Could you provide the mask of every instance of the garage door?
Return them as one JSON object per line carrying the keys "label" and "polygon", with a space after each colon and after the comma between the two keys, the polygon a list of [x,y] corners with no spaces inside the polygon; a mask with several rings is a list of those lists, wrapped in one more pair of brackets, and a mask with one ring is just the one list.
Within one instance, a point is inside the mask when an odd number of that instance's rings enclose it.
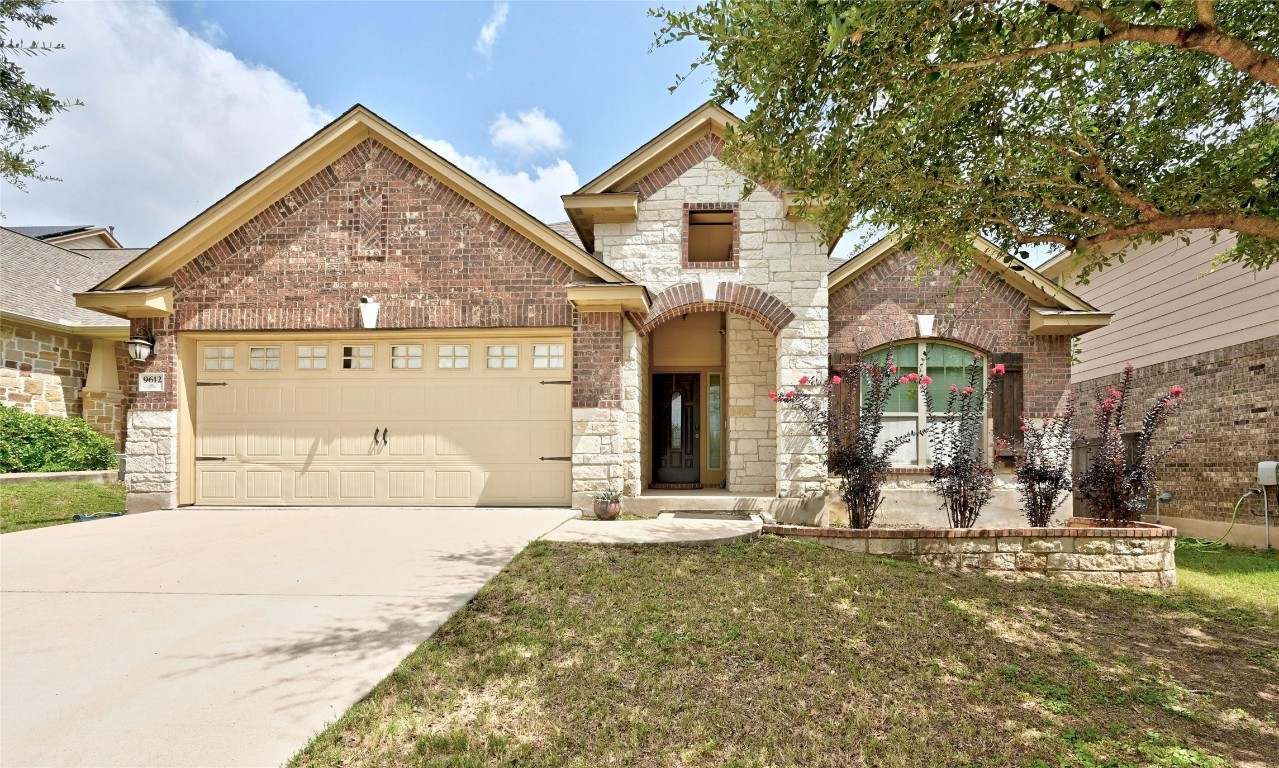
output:
{"label": "garage door", "polygon": [[540,338],[398,337],[390,340],[290,338],[244,341],[202,341],[197,344],[196,503],[222,505],[381,505],[511,506],[568,505],[571,493],[571,419],[570,352],[567,337]]}

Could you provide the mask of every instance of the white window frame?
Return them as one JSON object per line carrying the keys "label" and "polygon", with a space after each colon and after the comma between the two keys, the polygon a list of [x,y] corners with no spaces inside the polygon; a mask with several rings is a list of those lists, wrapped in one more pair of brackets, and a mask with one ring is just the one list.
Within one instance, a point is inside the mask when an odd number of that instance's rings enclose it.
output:
{"label": "white window frame", "polygon": [[[376,344],[348,343],[340,344],[341,352],[341,361],[340,370],[347,371],[370,371],[375,369]],[[358,365],[346,366],[348,360],[355,362],[368,361],[368,365]],[[358,354],[357,352],[365,349],[369,350],[369,355]],[[352,350],[352,354],[348,356],[347,349]]]}
{"label": "white window frame", "polygon": [[295,369],[301,371],[317,371],[328,370],[328,363],[329,359],[328,352],[328,345],[306,344],[294,346],[295,358]]}
{"label": "white window frame", "polygon": [[[914,418],[916,434],[901,450],[913,445],[915,452],[914,460],[905,463],[894,460],[891,465],[895,468],[931,468],[930,442],[928,436],[919,434],[928,426],[928,416],[924,394],[919,391],[914,412],[886,410],[883,414],[884,420]],[[921,377],[928,375],[926,351],[929,344],[946,346],[961,350],[971,355],[982,353],[948,339],[918,339],[910,341],[899,341],[870,350],[866,353],[866,357],[908,345],[916,345],[916,371]],[[983,403],[982,451],[985,451],[990,442],[990,414]],[[944,405],[950,392],[938,390],[933,393],[935,405]],[[982,392],[988,385],[987,366],[982,365]],[[950,418],[940,414],[938,418]]]}
{"label": "white window frame", "polygon": [[392,344],[390,348],[391,354],[391,369],[395,371],[421,371],[424,365],[426,344]]}
{"label": "white window frame", "polygon": [[[484,369],[492,371],[510,371],[519,369],[520,345],[516,344],[485,344],[486,364]],[[499,365],[494,365],[494,361],[498,361]],[[494,355],[495,348],[499,352]]]}
{"label": "white window frame", "polygon": [[203,357],[203,370],[210,372],[223,372],[235,370],[235,346],[204,346]]}
{"label": "white window frame", "polygon": [[[249,370],[255,372],[267,372],[282,370],[283,352],[281,345],[250,345],[248,349],[249,363]],[[259,351],[263,354],[255,354]]]}
{"label": "white window frame", "polygon": [[562,370],[566,368],[567,354],[567,344],[561,343],[533,343],[532,365],[535,370]]}

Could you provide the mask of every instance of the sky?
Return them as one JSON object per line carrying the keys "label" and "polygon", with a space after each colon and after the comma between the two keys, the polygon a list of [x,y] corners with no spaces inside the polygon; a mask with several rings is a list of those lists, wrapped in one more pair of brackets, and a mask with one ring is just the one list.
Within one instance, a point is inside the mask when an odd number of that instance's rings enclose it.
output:
{"label": "sky", "polygon": [[574,191],[706,100],[710,84],[700,75],[669,91],[699,51],[693,42],[652,50],[659,24],[642,2],[182,2],[78,0],[51,6],[58,23],[38,34],[11,28],[12,37],[62,42],[67,48],[22,62],[30,81],[83,103],[55,119],[34,137],[45,172],[61,181],[30,182],[25,192],[0,184],[0,207],[4,226],[86,224],[115,226],[118,239],[128,247],[147,247],[167,235],[355,104],[362,103],[546,222],[566,219],[558,196]]}

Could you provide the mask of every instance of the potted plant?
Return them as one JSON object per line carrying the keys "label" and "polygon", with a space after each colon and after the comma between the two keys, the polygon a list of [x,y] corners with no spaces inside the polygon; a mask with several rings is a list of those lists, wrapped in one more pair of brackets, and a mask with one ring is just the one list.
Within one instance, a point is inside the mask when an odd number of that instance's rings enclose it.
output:
{"label": "potted plant", "polygon": [[595,494],[594,499],[594,514],[597,519],[602,520],[614,520],[620,515],[620,503],[621,493],[613,491],[606,491]]}

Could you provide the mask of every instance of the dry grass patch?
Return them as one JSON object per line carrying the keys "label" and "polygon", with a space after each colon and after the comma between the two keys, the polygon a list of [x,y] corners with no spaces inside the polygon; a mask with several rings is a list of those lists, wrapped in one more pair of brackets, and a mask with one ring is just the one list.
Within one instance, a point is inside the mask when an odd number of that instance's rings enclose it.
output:
{"label": "dry grass patch", "polygon": [[1251,607],[1233,607],[1189,592],[1160,595],[1045,581],[1013,583],[862,557],[815,545],[769,538],[754,543],[718,548],[627,548],[535,543],[373,692],[294,758],[293,766],[938,766],[1204,767],[1273,764],[1279,752],[1279,659],[1274,656],[1279,616]]}

